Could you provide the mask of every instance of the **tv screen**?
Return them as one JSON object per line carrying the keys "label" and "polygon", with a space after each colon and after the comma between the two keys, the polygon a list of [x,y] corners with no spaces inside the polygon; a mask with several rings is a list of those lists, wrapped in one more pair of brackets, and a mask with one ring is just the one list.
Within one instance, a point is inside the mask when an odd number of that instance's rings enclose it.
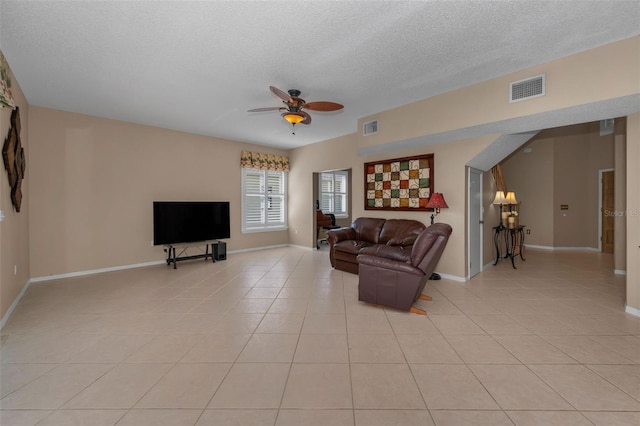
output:
{"label": "tv screen", "polygon": [[154,245],[160,245],[195,242],[230,238],[230,223],[229,202],[187,202],[165,201],[154,201],[153,207]]}

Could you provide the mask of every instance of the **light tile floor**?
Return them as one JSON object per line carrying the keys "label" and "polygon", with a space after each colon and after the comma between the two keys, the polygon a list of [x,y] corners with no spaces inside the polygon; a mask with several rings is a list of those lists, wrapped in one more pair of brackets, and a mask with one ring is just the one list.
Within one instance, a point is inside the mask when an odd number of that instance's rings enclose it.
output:
{"label": "light tile floor", "polygon": [[0,375],[0,425],[190,425],[401,426],[422,425],[640,425],[640,319],[624,313],[625,277],[613,276],[612,256],[593,253],[527,251],[527,262],[517,260],[517,271],[506,261],[490,267],[467,283],[444,280],[429,283],[425,291],[434,301],[417,303],[429,313],[427,317],[367,305],[357,301],[357,275],[331,270],[325,245],[319,252],[290,247],[235,254],[218,263],[200,261],[182,262],[176,270],[162,265],[32,284],[2,332]]}

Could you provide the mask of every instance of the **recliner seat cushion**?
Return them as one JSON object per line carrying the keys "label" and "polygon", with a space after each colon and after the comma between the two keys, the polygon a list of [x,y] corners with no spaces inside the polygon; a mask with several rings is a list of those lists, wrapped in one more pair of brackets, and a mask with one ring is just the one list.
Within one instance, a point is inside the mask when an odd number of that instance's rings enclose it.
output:
{"label": "recliner seat cushion", "polygon": [[378,244],[363,248],[359,251],[359,255],[366,254],[402,262],[410,262],[411,258],[411,246],[406,247],[402,246],[394,246]]}
{"label": "recliner seat cushion", "polygon": [[358,255],[361,249],[369,247],[374,245],[373,243],[365,241],[351,240],[347,240],[336,243],[334,246],[334,255],[336,259],[348,261],[353,261],[354,257]]}

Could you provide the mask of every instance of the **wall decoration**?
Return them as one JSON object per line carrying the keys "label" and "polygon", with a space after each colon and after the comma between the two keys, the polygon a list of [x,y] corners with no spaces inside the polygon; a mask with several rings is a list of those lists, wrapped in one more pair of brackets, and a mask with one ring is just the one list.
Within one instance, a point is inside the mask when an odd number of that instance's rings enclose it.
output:
{"label": "wall decoration", "polygon": [[409,157],[373,162],[364,163],[365,201],[365,210],[425,211],[432,211],[426,206],[433,191],[434,177],[434,154],[428,154],[419,156]]}
{"label": "wall decoration", "polygon": [[0,105],[3,107],[15,108],[15,103],[12,94],[11,89],[11,85],[12,85],[9,73],[9,67],[7,62],[4,56],[0,50]]}
{"label": "wall decoration", "polygon": [[24,150],[21,145],[20,134],[21,127],[18,106],[12,112],[11,119],[11,123],[8,134],[4,142],[2,150],[2,155],[5,168],[7,172],[9,184],[11,189],[11,200],[17,213],[20,211],[22,198],[21,183],[25,176],[26,164],[26,160]]}

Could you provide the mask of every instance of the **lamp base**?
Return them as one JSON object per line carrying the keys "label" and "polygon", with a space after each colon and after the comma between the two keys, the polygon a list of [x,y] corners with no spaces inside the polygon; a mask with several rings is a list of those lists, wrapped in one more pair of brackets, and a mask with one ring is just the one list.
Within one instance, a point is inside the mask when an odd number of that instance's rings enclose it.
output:
{"label": "lamp base", "polygon": [[432,273],[432,274],[429,279],[430,280],[441,280],[441,276],[440,275],[436,273]]}

